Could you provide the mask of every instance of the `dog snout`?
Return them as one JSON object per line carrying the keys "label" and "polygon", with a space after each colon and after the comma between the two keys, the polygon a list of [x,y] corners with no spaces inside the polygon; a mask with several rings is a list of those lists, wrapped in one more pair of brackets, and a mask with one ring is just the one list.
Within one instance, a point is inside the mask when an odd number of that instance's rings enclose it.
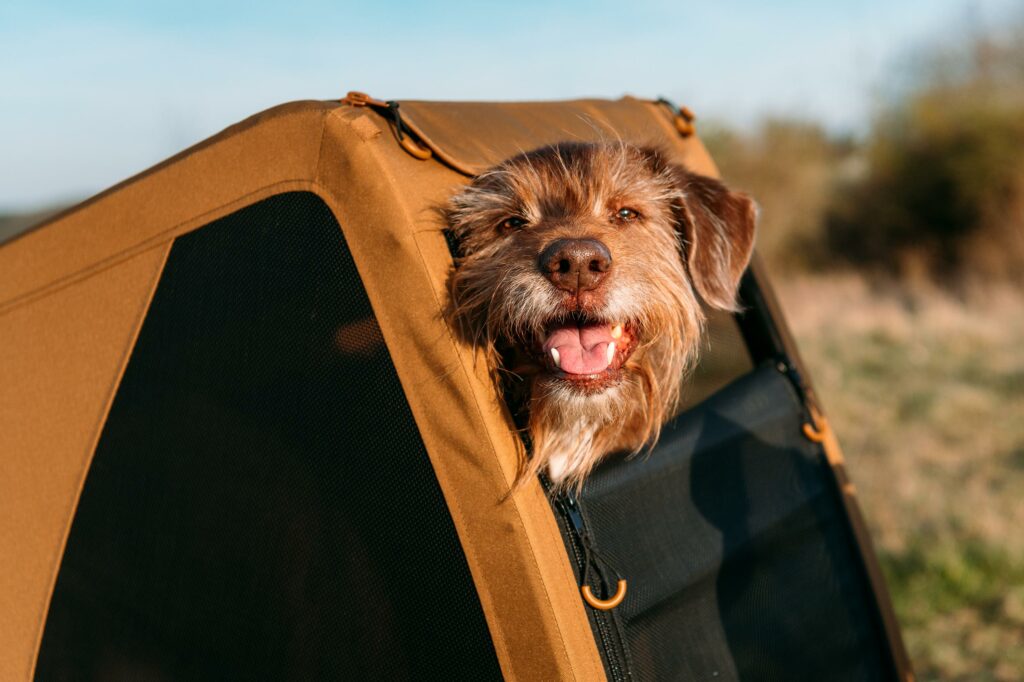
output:
{"label": "dog snout", "polygon": [[547,245],[540,254],[538,263],[542,274],[560,289],[572,292],[591,290],[598,286],[610,270],[612,265],[612,256],[606,245],[595,239],[558,239]]}

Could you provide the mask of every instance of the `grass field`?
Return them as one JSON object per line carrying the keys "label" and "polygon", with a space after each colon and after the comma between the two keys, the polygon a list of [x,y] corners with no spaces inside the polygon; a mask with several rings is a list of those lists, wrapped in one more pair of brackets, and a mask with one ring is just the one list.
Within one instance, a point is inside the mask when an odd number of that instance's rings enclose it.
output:
{"label": "grass field", "polygon": [[991,285],[954,296],[934,289],[870,285],[863,276],[799,277],[777,283],[778,292],[818,391],[839,436],[888,580],[910,653],[920,680],[1024,680],[1024,291]]}

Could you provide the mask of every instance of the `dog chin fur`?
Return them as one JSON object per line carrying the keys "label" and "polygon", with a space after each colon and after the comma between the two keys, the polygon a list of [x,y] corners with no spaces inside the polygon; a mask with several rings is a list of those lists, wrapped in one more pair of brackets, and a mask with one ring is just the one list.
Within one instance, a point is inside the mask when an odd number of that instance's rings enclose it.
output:
{"label": "dog chin fur", "polygon": [[613,449],[635,449],[634,445],[644,445],[629,443],[630,433],[621,425],[637,421],[642,415],[641,403],[629,398],[643,395],[643,388],[635,378],[624,377],[611,386],[597,392],[585,393],[558,381],[539,381],[534,385],[531,409],[530,429],[533,434],[534,455],[532,461],[535,469],[546,469],[549,479],[557,485],[567,482],[581,482],[600,458],[594,455],[613,440],[620,444]]}
{"label": "dog chin fur", "polygon": [[[734,309],[737,283],[750,258],[756,214],[752,200],[668,161],[660,151],[620,143],[563,143],[521,154],[484,173],[451,199],[443,215],[463,248],[450,281],[452,295],[449,319],[465,341],[483,349],[498,368],[512,357],[527,358],[521,367],[503,367],[524,376],[532,457],[522,462],[517,485],[545,471],[557,489],[580,488],[593,467],[612,452],[635,453],[655,443],[662,424],[676,409],[682,380],[699,344],[704,320],[701,300],[715,308]],[[537,350],[558,325],[578,324],[581,343],[585,329],[617,330],[619,343],[609,350],[609,364],[592,380],[567,374],[556,355],[553,361]],[[544,254],[558,242],[597,244],[609,254],[603,270],[576,274],[575,285],[566,285],[557,272],[543,267]],[[583,287],[584,275],[595,280]]]}

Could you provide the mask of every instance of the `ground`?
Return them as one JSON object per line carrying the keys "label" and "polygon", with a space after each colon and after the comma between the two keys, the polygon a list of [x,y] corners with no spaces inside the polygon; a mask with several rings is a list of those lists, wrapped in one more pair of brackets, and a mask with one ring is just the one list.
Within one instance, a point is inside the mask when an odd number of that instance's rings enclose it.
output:
{"label": "ground", "polygon": [[877,284],[860,275],[835,275],[827,277],[801,277],[778,282],[777,290],[815,384],[841,442],[888,581],[918,677],[923,680],[1024,680],[1024,458],[1024,293],[1015,288],[990,285],[955,295],[924,286]]}

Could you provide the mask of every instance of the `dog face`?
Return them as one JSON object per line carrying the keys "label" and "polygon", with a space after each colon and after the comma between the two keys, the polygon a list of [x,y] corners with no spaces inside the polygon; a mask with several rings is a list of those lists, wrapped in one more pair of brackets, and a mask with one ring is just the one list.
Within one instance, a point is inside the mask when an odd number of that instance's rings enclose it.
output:
{"label": "dog face", "polygon": [[462,253],[452,278],[452,322],[467,340],[486,349],[494,363],[527,378],[529,394],[529,428],[534,449],[530,462],[521,469],[520,483],[545,469],[557,488],[578,487],[599,459],[614,451],[636,451],[654,442],[664,420],[675,409],[683,376],[697,348],[704,319],[699,299],[717,308],[734,309],[737,284],[752,251],[756,210],[750,198],[730,191],[716,180],[698,175],[670,163],[657,151],[622,143],[604,144],[562,143],[518,155],[485,172],[451,199],[445,211],[447,223],[460,241]]}

